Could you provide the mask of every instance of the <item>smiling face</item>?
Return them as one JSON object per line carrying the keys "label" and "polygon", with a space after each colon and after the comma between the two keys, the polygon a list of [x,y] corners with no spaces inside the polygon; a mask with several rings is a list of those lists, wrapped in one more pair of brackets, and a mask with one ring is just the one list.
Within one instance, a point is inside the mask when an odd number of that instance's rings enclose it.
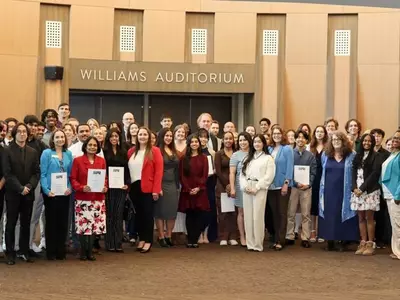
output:
{"label": "smiling face", "polygon": [[343,142],[342,140],[338,135],[334,134],[332,136],[332,145],[335,150],[338,150],[342,148]]}
{"label": "smiling face", "polygon": [[386,150],[389,150],[387,151],[392,152],[392,148],[393,150],[392,145],[392,140],[388,140],[386,143]]}
{"label": "smiling face", "polygon": [[208,141],[208,137],[204,134],[203,134],[199,136],[200,141],[202,148],[203,148],[207,147]]}
{"label": "smiling face", "polygon": [[69,138],[69,140],[73,139],[74,135],[72,127],[72,125],[68,124],[64,126],[63,130],[68,140]]}
{"label": "smiling face", "polygon": [[334,121],[331,121],[327,123],[325,127],[328,133],[328,134],[332,134],[333,132],[337,130],[336,125]]}
{"label": "smiling face", "polygon": [[64,146],[66,142],[65,137],[65,133],[61,131],[56,131],[54,135],[54,140],[53,140],[55,147],[60,147],[60,148]]}
{"label": "smiling face", "polygon": [[93,131],[93,135],[99,142],[103,142],[104,138],[102,130],[99,128],[98,128]]}
{"label": "smiling face", "polygon": [[132,124],[130,127],[130,132],[131,136],[137,136],[139,130],[139,126],[138,128],[137,124]]}
{"label": "smiling face", "polygon": [[359,127],[356,121],[352,120],[349,124],[348,129],[348,133],[354,136],[357,136],[359,133]]}
{"label": "smiling face", "polygon": [[267,121],[261,121],[260,124],[260,130],[262,134],[263,134],[267,133],[269,129],[269,125],[268,125]]}
{"label": "smiling face", "polygon": [[163,129],[164,128],[171,128],[171,127],[173,123],[171,118],[164,118],[160,123]]}
{"label": "smiling face", "polygon": [[88,154],[92,154],[92,155],[97,153],[97,149],[98,149],[96,140],[93,138],[91,138],[88,143],[86,147],[86,150]]}
{"label": "smiling face", "polygon": [[28,132],[27,128],[23,125],[19,125],[17,129],[16,138],[16,142],[21,143],[25,143],[28,137]]}
{"label": "smiling face", "polygon": [[365,151],[369,151],[371,149],[372,141],[371,137],[368,135],[366,136],[365,137],[362,143],[363,148]]}
{"label": "smiling face", "polygon": [[260,137],[255,137],[253,140],[253,146],[256,151],[262,151],[265,145],[263,143]]}
{"label": "smiling face", "polygon": [[275,143],[280,144],[282,140],[282,132],[279,130],[281,129],[275,128],[272,133],[272,138]]}
{"label": "smiling face", "polygon": [[317,127],[315,131],[315,138],[319,141],[323,140],[325,136],[325,132],[323,128],[321,127]]}
{"label": "smiling face", "polygon": [[147,145],[148,142],[151,137],[150,138],[149,134],[146,129],[142,128],[140,130],[139,128],[138,135],[138,141],[140,145]]}
{"label": "smiling face", "polygon": [[30,133],[31,136],[36,136],[37,133],[38,123],[35,122],[26,124],[28,126]]}
{"label": "smiling face", "polygon": [[235,132],[236,130],[235,131],[235,126],[233,122],[227,122],[226,124],[225,122],[224,128],[224,132]]}
{"label": "smiling face", "polygon": [[207,130],[207,132],[210,128],[212,120],[209,114],[202,114],[199,120],[198,124],[199,128],[203,128]]}
{"label": "smiling face", "polygon": [[70,115],[70,109],[69,105],[64,105],[59,107],[58,112],[59,118],[63,120],[67,119]]}
{"label": "smiling face", "polygon": [[399,151],[400,149],[400,132],[396,132],[392,139],[392,151]]}
{"label": "smiling face", "polygon": [[296,141],[295,138],[295,133],[292,131],[288,131],[286,135],[288,142],[290,145],[294,145]]}
{"label": "smiling face", "polygon": [[232,147],[234,143],[234,136],[230,133],[225,133],[223,137],[223,144],[225,148],[232,148]]}
{"label": "smiling face", "polygon": [[242,135],[239,137],[239,141],[238,141],[240,149],[243,151],[248,151],[250,146],[249,143],[246,138]]}
{"label": "smiling face", "polygon": [[171,144],[173,140],[173,135],[172,131],[167,131],[164,136],[164,142],[166,146],[167,144],[167,146]]}
{"label": "smiling face", "polygon": [[112,132],[114,133],[111,133],[109,140],[111,145],[115,146],[118,145],[119,141],[119,136],[116,132]]}
{"label": "smiling face", "polygon": [[87,139],[90,135],[90,129],[88,125],[80,125],[78,129],[78,137],[79,141],[83,142],[87,140]]}
{"label": "smiling face", "polygon": [[252,126],[247,126],[245,131],[250,134],[251,137],[253,138],[255,136],[256,132],[255,128]]}
{"label": "smiling face", "polygon": [[190,142],[190,147],[192,151],[193,152],[198,152],[200,146],[199,142],[197,138],[192,138]]}
{"label": "smiling face", "polygon": [[45,121],[47,128],[51,128],[50,129],[55,127],[56,126],[57,118],[55,114],[51,111],[49,111],[45,117]]}
{"label": "smiling face", "polygon": [[185,140],[186,137],[184,128],[182,127],[180,127],[175,133],[175,140],[177,141],[181,141]]}
{"label": "smiling face", "polygon": [[211,133],[215,136],[217,136],[219,132],[219,124],[214,122],[213,124],[212,122],[210,129],[210,133]]}
{"label": "smiling face", "polygon": [[304,137],[303,133],[298,133],[298,137],[296,139],[296,145],[297,147],[302,149],[303,148],[304,148],[307,142],[306,138]]}

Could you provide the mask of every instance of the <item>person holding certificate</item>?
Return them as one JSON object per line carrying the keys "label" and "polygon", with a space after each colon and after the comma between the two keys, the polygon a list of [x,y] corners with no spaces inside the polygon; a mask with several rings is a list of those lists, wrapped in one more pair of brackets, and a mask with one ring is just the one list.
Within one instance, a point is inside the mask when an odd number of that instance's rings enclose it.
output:
{"label": "person holding certificate", "polygon": [[269,153],[267,143],[263,134],[256,134],[254,138],[247,157],[244,160],[240,176],[240,187],[243,192],[243,203],[247,250],[263,252],[263,247],[265,228],[264,218],[267,198],[268,188],[274,180],[275,174],[275,164],[273,159]]}
{"label": "person holding certificate", "polygon": [[48,260],[64,260],[66,256],[65,242],[68,230],[68,223],[69,207],[71,188],[69,177],[71,172],[73,158],[71,153],[67,148],[67,136],[62,130],[58,129],[52,133],[49,143],[50,149],[44,150],[40,158],[41,174],[40,182],[42,187],[45,209],[45,215],[46,225],[45,229],[46,247],[46,255]]}
{"label": "person holding certificate", "polygon": [[108,252],[109,251],[123,252],[122,246],[123,234],[123,216],[127,194],[127,190],[130,182],[130,178],[127,158],[127,152],[125,144],[122,140],[122,133],[117,129],[112,127],[107,134],[105,140],[104,153],[106,161],[109,185],[108,196],[106,203],[106,209],[107,213],[106,217],[107,231],[105,238],[105,246]]}
{"label": "person holding certificate", "polygon": [[315,156],[310,151],[306,150],[306,146],[309,140],[309,136],[307,132],[300,128],[295,134],[296,147],[294,150],[294,174],[293,187],[290,196],[288,208],[288,212],[286,238],[286,245],[293,245],[295,242],[295,218],[298,206],[300,205],[302,219],[301,242],[302,247],[306,248],[310,248],[310,244],[309,240],[311,236],[311,199],[313,182],[317,173],[317,164]]}
{"label": "person holding certificate", "polygon": [[108,183],[106,177],[106,163],[104,158],[97,155],[101,152],[100,144],[94,136],[89,136],[84,142],[82,146],[83,155],[75,158],[73,162],[71,174],[70,178],[72,186],[75,192],[75,224],[76,232],[79,236],[81,248],[80,259],[93,261],[97,259],[93,256],[93,246],[95,235],[101,235],[106,233],[106,216],[105,195],[108,189]]}
{"label": "person holding certificate", "polygon": [[164,164],[162,155],[159,148],[152,146],[151,135],[151,131],[145,127],[141,127],[138,132],[137,145],[128,151],[128,164],[131,182],[130,193],[130,197],[133,202],[136,212],[136,227],[139,237],[139,242],[137,248],[141,253],[148,253],[152,247],[154,226],[154,201],[157,201],[162,190],[162,181]]}

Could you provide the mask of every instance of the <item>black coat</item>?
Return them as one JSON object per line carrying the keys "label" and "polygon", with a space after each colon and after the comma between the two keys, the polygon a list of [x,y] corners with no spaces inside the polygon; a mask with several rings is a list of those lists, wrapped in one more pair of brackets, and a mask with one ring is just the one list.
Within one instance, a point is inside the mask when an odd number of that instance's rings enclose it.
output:
{"label": "black coat", "polygon": [[[366,159],[363,164],[363,172],[364,182],[359,188],[362,192],[366,191],[368,194],[375,191],[380,189],[379,178],[380,178],[382,161],[381,163],[380,155],[375,152],[371,152]],[[357,189],[357,173],[359,168],[362,163],[362,156],[361,158],[357,155],[353,162],[352,175],[352,190]]]}
{"label": "black coat", "polygon": [[24,146],[25,154],[25,164],[21,160],[21,148],[16,143],[12,142],[3,152],[2,165],[4,176],[6,180],[5,187],[6,185],[6,193],[21,194],[25,186],[29,188],[31,192],[26,196],[29,197],[34,198],[34,191],[40,180],[40,174],[39,159],[37,151],[28,146]]}

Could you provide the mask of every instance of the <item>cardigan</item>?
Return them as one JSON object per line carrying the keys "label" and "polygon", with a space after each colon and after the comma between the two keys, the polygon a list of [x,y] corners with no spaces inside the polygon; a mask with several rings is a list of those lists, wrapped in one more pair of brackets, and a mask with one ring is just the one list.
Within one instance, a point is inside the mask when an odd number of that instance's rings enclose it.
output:
{"label": "cardigan", "polygon": [[[359,188],[362,192],[366,191],[368,194],[380,189],[379,181],[381,170],[381,163],[379,153],[373,152],[365,159],[363,169],[363,176],[364,182]],[[357,164],[357,159],[354,159],[352,169],[352,190],[357,189],[357,176],[359,165],[355,165]],[[369,150],[372,151],[374,150]]]}
{"label": "cardigan", "polygon": [[[281,145],[276,155],[275,160],[276,169],[275,176],[273,183],[270,185],[270,189],[281,188],[284,184],[285,180],[289,180],[289,184],[288,187],[293,187],[294,160],[293,147],[286,145]],[[269,147],[269,153],[272,153],[274,147]]]}
{"label": "cardigan", "polygon": [[394,200],[400,200],[400,152],[396,152],[398,153],[394,153],[390,154],[395,156],[389,163],[386,168],[386,170],[382,175],[381,181],[387,188],[393,196]]}
{"label": "cardigan", "polygon": [[[43,150],[40,160],[41,175],[40,179],[41,187],[44,194],[48,195],[51,191],[51,173],[57,173],[61,172],[61,168],[59,159],[55,150],[49,149]],[[73,158],[72,157],[72,153],[68,150],[62,152],[63,172],[67,173],[67,187],[71,190],[71,186],[69,178],[71,173],[72,167]]]}

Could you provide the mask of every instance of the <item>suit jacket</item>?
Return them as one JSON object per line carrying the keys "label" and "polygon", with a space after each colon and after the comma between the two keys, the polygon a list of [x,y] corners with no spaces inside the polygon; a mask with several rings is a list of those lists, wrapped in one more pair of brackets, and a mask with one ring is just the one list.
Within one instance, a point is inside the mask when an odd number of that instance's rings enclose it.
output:
{"label": "suit jacket", "polygon": [[[364,182],[359,188],[362,192],[366,191],[367,193],[371,193],[375,191],[380,189],[379,178],[380,178],[381,168],[382,163],[380,157],[379,153],[372,152],[367,158],[364,162],[363,169],[363,176]],[[359,165],[359,157],[357,157],[353,160],[352,179],[352,190],[357,189],[357,176]]]}
{"label": "suit jacket", "polygon": [[[22,148],[13,141],[8,147],[4,149],[3,161],[3,171],[6,182],[5,184],[7,193],[21,194],[25,186],[26,187],[30,188],[30,192],[27,197],[34,199],[34,191],[40,180],[40,175],[39,158],[36,150],[28,146]],[[25,163],[22,162],[21,157],[21,149],[24,149],[25,153]]]}
{"label": "suit jacket", "polygon": [[[144,159],[141,176],[141,188],[143,193],[155,193],[159,194],[162,189],[162,180],[164,169],[164,161],[160,149],[156,147],[152,147],[152,159],[145,157]],[[128,150],[128,162],[135,151],[135,147]]]}

